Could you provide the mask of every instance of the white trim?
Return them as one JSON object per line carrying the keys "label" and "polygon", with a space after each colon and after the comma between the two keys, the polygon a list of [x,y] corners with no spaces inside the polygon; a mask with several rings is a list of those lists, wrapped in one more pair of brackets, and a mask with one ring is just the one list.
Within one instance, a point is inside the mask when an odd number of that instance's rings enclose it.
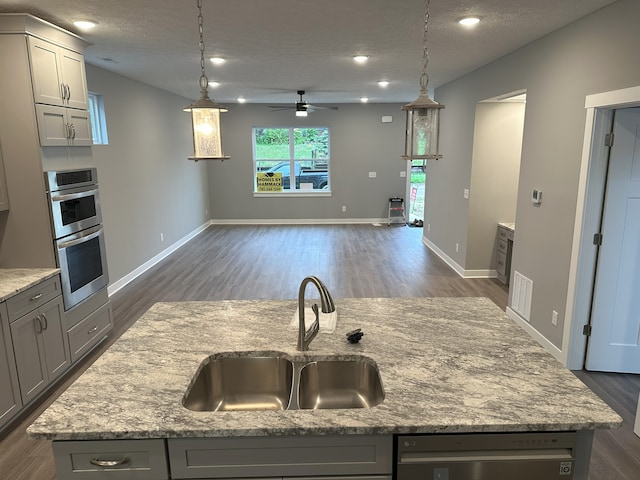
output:
{"label": "white trim", "polygon": [[497,271],[494,269],[467,270],[466,270],[465,268],[464,272],[463,277],[467,279],[480,278],[497,278]]}
{"label": "white trim", "polygon": [[422,238],[422,242],[425,246],[431,250],[459,275],[464,278],[465,269],[459,265],[450,257],[446,254],[433,243],[424,236]]}
{"label": "white trim", "polygon": [[129,283],[134,280],[185,244],[202,232],[210,225],[210,221],[205,223],[190,233],[143,264],[128,274],[109,285],[107,290],[109,296],[112,296]]}
{"label": "white trim", "polygon": [[574,370],[583,369],[587,343],[582,331],[582,325],[586,322],[592,297],[592,287],[595,264],[593,249],[589,247],[590,238],[597,229],[596,225],[600,217],[602,194],[606,173],[606,167],[603,157],[605,148],[596,140],[602,135],[614,109],[640,105],[640,86],[589,95],[585,98],[586,121],[578,189],[574,229],[565,312],[561,361],[567,368]]}
{"label": "white trim", "polygon": [[209,224],[216,225],[298,225],[321,224],[325,225],[330,224],[378,224],[387,225],[387,218],[347,218],[345,219],[212,219]]}
{"label": "white trim", "polygon": [[507,306],[506,311],[507,316],[528,333],[535,340],[557,359],[561,362],[563,362],[563,355],[561,350],[552,343],[532,326],[532,325],[517,314],[511,307]]}

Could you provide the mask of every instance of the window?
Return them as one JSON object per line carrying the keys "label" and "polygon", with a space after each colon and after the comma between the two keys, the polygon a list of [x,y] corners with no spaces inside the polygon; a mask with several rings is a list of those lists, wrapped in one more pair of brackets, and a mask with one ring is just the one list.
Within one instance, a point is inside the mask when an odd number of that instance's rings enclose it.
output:
{"label": "window", "polygon": [[104,110],[104,104],[102,95],[89,92],[88,97],[90,118],[91,122],[93,145],[104,145],[108,144],[108,140],[105,115]]}
{"label": "window", "polygon": [[329,127],[253,127],[254,184],[254,193],[299,193],[326,192],[330,191],[329,172]]}

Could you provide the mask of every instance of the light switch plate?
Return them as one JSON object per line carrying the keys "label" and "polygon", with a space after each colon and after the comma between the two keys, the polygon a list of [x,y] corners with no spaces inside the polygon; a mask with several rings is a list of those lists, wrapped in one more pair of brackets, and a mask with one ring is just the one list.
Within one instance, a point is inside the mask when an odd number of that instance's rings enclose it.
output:
{"label": "light switch plate", "polygon": [[463,195],[464,199],[469,199],[469,189],[465,188],[463,192]]}
{"label": "light switch plate", "polygon": [[369,178],[374,178],[378,175],[377,174],[376,172],[369,172]]}

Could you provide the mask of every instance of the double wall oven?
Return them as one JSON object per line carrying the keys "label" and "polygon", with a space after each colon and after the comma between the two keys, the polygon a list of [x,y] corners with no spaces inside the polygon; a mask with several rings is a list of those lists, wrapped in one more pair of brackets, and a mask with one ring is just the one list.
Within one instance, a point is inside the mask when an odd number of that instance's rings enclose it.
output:
{"label": "double wall oven", "polygon": [[65,310],[69,310],[100,290],[106,287],[108,283],[106,256],[96,168],[91,168],[45,172],[45,179],[50,206],[54,242],[58,264],[60,269]]}

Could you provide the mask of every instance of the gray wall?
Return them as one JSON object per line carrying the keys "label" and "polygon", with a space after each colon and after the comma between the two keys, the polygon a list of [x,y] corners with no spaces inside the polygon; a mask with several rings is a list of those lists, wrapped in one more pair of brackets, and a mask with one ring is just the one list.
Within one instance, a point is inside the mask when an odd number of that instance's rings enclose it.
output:
{"label": "gray wall", "polygon": [[[93,158],[87,158],[82,164],[92,163],[98,170],[110,280],[111,284],[125,276],[205,223],[207,219],[205,212],[209,201],[205,166],[185,159],[194,152],[189,134],[189,116],[181,110],[190,100],[166,92],[87,64],[87,81],[89,90],[103,95],[109,141],[109,145],[92,146]],[[45,167],[78,165],[78,160],[63,161],[50,159]],[[164,241],[160,240],[160,233],[164,233]]]}
{"label": "gray wall", "polygon": [[[404,130],[404,115],[399,104],[351,104],[339,105],[339,111],[315,110],[306,118],[296,118],[293,111],[272,112],[267,105],[229,105],[229,112],[221,115],[222,140],[225,154],[232,158],[223,162],[209,162],[209,184],[211,200],[211,219],[222,222],[247,221],[283,221],[290,222],[315,220],[334,221],[354,221],[387,218],[389,196],[405,196],[406,179],[400,177],[400,172],[406,170],[406,162],[401,160]],[[326,126],[330,128],[331,182],[331,197],[269,197],[253,197],[252,130],[254,126],[286,127],[297,126]],[[392,123],[381,123],[382,115],[393,117]],[[376,178],[369,178],[369,172],[376,172]],[[342,206],[348,207],[344,214],[341,210]]]}
{"label": "gray wall", "polygon": [[515,221],[525,107],[525,103],[495,103],[480,103],[476,106],[469,205],[468,234],[465,270],[480,272],[495,269],[495,247],[497,236],[496,224],[500,222],[514,223]]}
{"label": "gray wall", "polygon": [[[527,89],[527,101],[516,217],[516,228],[512,267],[534,282],[531,318],[531,325],[557,347],[561,348],[580,163],[585,126],[585,95],[640,85],[640,64],[637,53],[640,37],[637,21],[640,16],[640,3],[636,0],[621,0],[437,90],[436,99],[446,105],[442,122],[442,148],[445,158],[428,166],[425,223],[432,223],[431,232],[423,232],[430,241],[464,267],[466,260],[465,252],[455,253],[455,242],[467,239],[469,206],[462,198],[462,189],[469,186],[472,171],[473,121],[477,101],[513,91]],[[538,208],[530,202],[532,189],[543,190],[543,202]],[[559,312],[558,327],[551,325],[551,310]]]}

